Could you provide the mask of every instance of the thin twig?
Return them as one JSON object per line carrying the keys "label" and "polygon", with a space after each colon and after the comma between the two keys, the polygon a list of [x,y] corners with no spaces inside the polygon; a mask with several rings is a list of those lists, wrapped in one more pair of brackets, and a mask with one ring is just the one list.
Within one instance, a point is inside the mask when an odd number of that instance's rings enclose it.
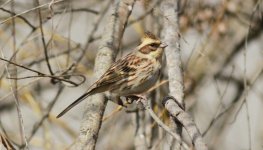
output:
{"label": "thin twig", "polygon": [[[97,15],[100,13],[98,11],[87,8],[73,8],[73,9],[66,11],[65,12],[73,13],[76,12],[85,12]],[[57,10],[54,12],[54,15],[64,13],[64,12],[65,11]]]}
{"label": "thin twig", "polygon": [[[49,117],[50,113],[59,97],[61,94],[65,86],[60,86],[58,91],[56,95],[53,100],[49,103],[45,111],[45,112],[42,117],[39,121],[34,124],[36,125],[34,125],[30,135],[29,136],[28,141],[30,142],[36,133],[42,125],[47,118]],[[24,148],[25,145],[21,145],[20,148]]]}
{"label": "thin twig", "polygon": [[[51,75],[55,75],[54,74],[51,67],[49,60],[47,45],[46,46],[45,38],[43,30],[42,21],[42,17],[40,8],[38,8],[39,23],[41,34],[41,38],[43,46],[45,57],[47,66],[49,71]],[[35,0],[35,1],[38,7],[40,5],[39,2],[39,0]]]}
{"label": "thin twig", "polygon": [[[22,15],[35,10],[49,5],[51,3],[46,3],[41,5],[40,5],[36,7],[29,9],[28,9],[25,11],[15,15],[4,20],[0,22],[0,25],[3,24],[8,21],[12,19],[13,18],[15,18]],[[59,3],[67,0],[57,0],[59,1],[55,1],[54,4]]]}
{"label": "thin twig", "polygon": [[134,20],[129,21],[128,26],[132,25],[132,24],[136,23],[141,20],[142,20],[147,16],[152,13],[157,6],[160,5],[163,0],[156,0],[154,4],[147,10],[146,11],[143,15]]}
{"label": "thin twig", "polygon": [[[26,145],[25,146],[26,149],[30,149],[28,147],[28,142],[25,134],[24,121],[20,106],[20,103],[17,90],[18,86],[17,84],[17,80],[15,80],[14,83],[14,89],[11,85],[10,88],[13,93],[14,99],[16,106],[17,112],[19,123],[19,128],[20,130],[21,142]],[[16,53],[16,29],[15,18],[12,18],[12,28],[13,46],[13,53]],[[15,70],[13,75],[10,75],[8,69],[6,65],[6,71],[8,76],[10,77],[15,76],[13,77],[17,77],[17,70],[16,66],[13,66]],[[11,1],[11,8],[12,12],[16,11],[14,9],[15,2],[13,1],[15,0]],[[16,62],[16,57],[14,57],[14,61]],[[9,82],[11,83],[10,79]],[[3,57],[3,54],[2,55]]]}
{"label": "thin twig", "polygon": [[[16,16],[21,19],[30,27],[31,27],[32,30],[35,30],[37,28],[29,22],[25,17],[21,16]],[[8,13],[13,15],[14,17],[16,14],[16,13],[11,11],[4,8],[2,8],[0,7],[1,10]]]}
{"label": "thin twig", "polygon": [[[244,90],[239,94],[237,95],[239,96],[237,100],[232,101],[232,102],[229,107],[228,107],[219,114],[212,120],[207,128],[203,133],[202,136],[206,135],[209,130],[222,116],[228,112],[233,109],[236,103],[241,101],[241,104],[238,109],[237,112],[239,112],[242,107],[243,106],[245,97],[244,96]],[[262,66],[255,74],[254,72],[254,77],[251,79],[250,84],[247,88],[248,88],[248,91],[253,88],[254,85],[258,78],[262,75],[263,71],[263,63],[262,63],[258,66]],[[236,113],[235,117],[234,115],[234,120],[236,119],[236,115],[239,113]]]}
{"label": "thin twig", "polygon": [[[86,76],[80,75],[73,75],[74,76],[78,76],[84,79],[79,83],[76,83],[70,80],[63,78],[61,77],[67,77],[72,75],[62,75],[63,76],[48,75],[38,71],[34,70],[30,68],[28,68],[22,65],[17,64],[6,59],[0,57],[0,60],[2,60],[14,65],[22,68],[33,72],[38,74],[39,77],[48,77],[59,81],[63,81],[75,86],[79,86],[80,84],[84,83],[86,78],[84,77]],[[20,79],[18,78],[13,78],[16,79]],[[11,78],[13,77],[8,77]],[[25,78],[27,77],[22,77]]]}

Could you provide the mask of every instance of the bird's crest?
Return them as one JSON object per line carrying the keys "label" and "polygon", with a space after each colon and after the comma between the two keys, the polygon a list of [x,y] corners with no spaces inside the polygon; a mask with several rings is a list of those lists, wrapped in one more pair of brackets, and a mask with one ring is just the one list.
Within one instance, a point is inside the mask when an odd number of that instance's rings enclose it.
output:
{"label": "bird's crest", "polygon": [[159,40],[155,35],[148,31],[147,30],[144,34],[143,39],[142,37],[142,41],[145,39],[149,38],[155,40]]}

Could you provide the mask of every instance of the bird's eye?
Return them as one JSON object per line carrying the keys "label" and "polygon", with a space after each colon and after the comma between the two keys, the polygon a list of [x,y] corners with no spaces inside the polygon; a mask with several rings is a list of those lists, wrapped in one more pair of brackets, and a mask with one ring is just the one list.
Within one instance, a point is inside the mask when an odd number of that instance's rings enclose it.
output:
{"label": "bird's eye", "polygon": [[153,43],[149,45],[154,48],[158,48],[159,46],[159,44]]}

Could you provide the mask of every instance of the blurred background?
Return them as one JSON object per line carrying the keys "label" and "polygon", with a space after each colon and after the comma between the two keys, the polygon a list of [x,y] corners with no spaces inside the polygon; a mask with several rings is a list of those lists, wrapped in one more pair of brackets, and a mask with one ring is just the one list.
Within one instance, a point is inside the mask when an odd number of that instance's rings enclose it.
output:
{"label": "blurred background", "polygon": [[[57,114],[82,94],[93,82],[93,72],[94,60],[103,34],[107,26],[111,12],[118,1],[110,0],[37,0],[33,1],[21,0],[0,0],[0,63],[0,133],[2,138],[9,142],[16,149],[24,149],[26,136],[29,149],[68,149],[74,143],[79,131],[85,102],[83,102],[60,119],[55,118]],[[181,0],[179,4],[179,22],[181,41],[180,40],[184,75],[186,109],[193,118],[210,149],[241,150],[245,149],[258,150],[263,149],[263,80],[262,76],[263,64],[263,4],[261,0]],[[122,108],[110,101],[107,106],[96,146],[98,150],[104,149],[111,150],[117,149],[128,150],[136,149],[136,137],[143,133],[148,149],[161,149],[167,133],[157,125],[148,114],[132,105],[128,108]],[[122,40],[121,47],[117,59],[125,55],[140,43],[140,38],[144,31],[150,31],[161,37],[165,17],[160,7],[162,0],[138,0],[135,4]],[[149,94],[154,111],[165,123],[169,125],[169,118],[161,103],[162,98],[169,95],[166,68],[164,64],[160,81],[154,90]],[[61,77],[66,80],[62,82],[53,78],[53,76]],[[183,138],[190,143],[188,135],[184,133]],[[1,143],[0,149],[5,149]]]}

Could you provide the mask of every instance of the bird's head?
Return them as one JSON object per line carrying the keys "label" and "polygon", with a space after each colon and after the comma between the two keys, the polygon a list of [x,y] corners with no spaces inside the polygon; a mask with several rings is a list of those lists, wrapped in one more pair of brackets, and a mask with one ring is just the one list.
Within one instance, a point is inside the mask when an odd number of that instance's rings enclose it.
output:
{"label": "bird's head", "polygon": [[149,32],[145,32],[143,38],[141,39],[141,43],[138,47],[138,52],[144,55],[147,55],[149,58],[149,56],[157,59],[161,57],[163,53],[165,47],[167,47],[167,44],[160,42],[162,41],[153,34]]}

